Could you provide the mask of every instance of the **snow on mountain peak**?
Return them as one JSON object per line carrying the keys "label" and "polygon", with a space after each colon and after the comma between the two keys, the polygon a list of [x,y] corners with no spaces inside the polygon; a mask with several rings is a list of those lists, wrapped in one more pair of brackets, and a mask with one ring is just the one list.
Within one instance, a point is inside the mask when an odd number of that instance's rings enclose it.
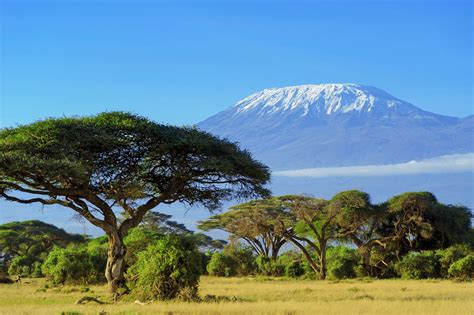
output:
{"label": "snow on mountain peak", "polygon": [[370,112],[375,110],[385,112],[403,107],[412,107],[412,105],[402,101],[379,89],[373,87],[349,83],[345,84],[325,84],[292,86],[281,88],[269,88],[255,93],[243,99],[234,105],[233,109],[238,114],[249,112],[255,113],[258,115],[269,115],[287,112],[296,112],[302,116],[306,115],[312,111],[322,114],[330,115],[334,113],[345,113],[354,111],[363,112]]}

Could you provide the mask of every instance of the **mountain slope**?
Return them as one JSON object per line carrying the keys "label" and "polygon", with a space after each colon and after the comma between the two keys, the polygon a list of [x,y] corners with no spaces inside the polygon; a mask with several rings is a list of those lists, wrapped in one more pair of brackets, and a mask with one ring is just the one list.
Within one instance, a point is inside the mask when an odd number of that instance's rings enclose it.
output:
{"label": "mountain slope", "polygon": [[473,152],[473,116],[463,119],[439,115],[422,110],[377,88],[354,84],[319,84],[267,89],[253,94],[243,99],[233,106],[201,122],[198,126],[212,133],[238,142],[275,170],[310,167],[379,164],[403,162],[454,153]]}

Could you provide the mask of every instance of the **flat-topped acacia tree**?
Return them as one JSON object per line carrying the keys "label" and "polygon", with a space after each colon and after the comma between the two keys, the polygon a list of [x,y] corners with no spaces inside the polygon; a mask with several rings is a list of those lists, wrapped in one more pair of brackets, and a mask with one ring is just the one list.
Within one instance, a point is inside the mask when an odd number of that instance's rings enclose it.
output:
{"label": "flat-topped acacia tree", "polygon": [[254,200],[231,207],[230,210],[224,213],[214,215],[208,219],[198,222],[198,228],[205,231],[216,229],[224,231],[230,234],[230,238],[241,239],[248,243],[258,255],[276,260],[279,252],[283,245],[287,242],[284,236],[286,231],[281,230],[279,222],[286,219],[286,215],[283,210],[282,202],[276,197],[259,200]]}
{"label": "flat-topped acacia tree", "polygon": [[[161,125],[139,116],[121,112],[109,112],[89,117],[53,118],[18,127],[0,130],[0,196],[9,201],[27,204],[59,205],[72,210],[105,232],[109,241],[108,260],[105,273],[110,292],[114,294],[124,285],[124,258],[126,249],[122,240],[129,230],[138,225],[147,212],[161,204],[180,202],[190,205],[199,204],[211,210],[218,209],[224,200],[269,196],[269,192],[264,186],[271,176],[267,167],[253,159],[249,152],[242,150],[235,144],[194,128]],[[122,211],[127,212],[127,218],[120,222],[116,215]]]}

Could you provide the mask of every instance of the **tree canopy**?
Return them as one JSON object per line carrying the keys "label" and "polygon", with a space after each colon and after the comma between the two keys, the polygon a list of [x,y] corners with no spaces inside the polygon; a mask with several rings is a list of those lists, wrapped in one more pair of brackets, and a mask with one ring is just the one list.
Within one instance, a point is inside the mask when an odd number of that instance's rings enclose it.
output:
{"label": "tree canopy", "polygon": [[240,238],[249,244],[257,254],[267,257],[276,258],[280,249],[286,242],[280,227],[280,221],[285,219],[285,215],[282,211],[282,202],[276,198],[255,200],[231,207],[227,212],[215,215],[206,220],[198,222],[198,228],[206,231],[214,229],[219,229],[231,234],[231,238]]}
{"label": "tree canopy", "polygon": [[28,256],[39,257],[41,254],[49,252],[55,245],[61,246],[65,246],[71,243],[82,243],[86,240],[84,236],[76,234],[70,234],[63,230],[51,224],[36,220],[19,222],[11,222],[0,225],[0,252],[12,256]]}
{"label": "tree canopy", "polygon": [[[116,292],[119,285],[124,282],[123,258],[126,250],[123,244],[123,238],[130,228],[137,226],[148,211],[161,204],[168,204],[179,201],[190,205],[199,204],[212,210],[218,208],[225,200],[266,196],[270,193],[264,186],[270,179],[269,168],[252,158],[249,152],[240,149],[236,144],[213,136],[196,128],[180,127],[158,124],[140,116],[122,112],[109,112],[87,117],[52,118],[13,128],[8,128],[0,130],[0,196],[9,201],[28,204],[58,205],[71,209],[94,225],[104,230],[109,238],[110,248],[106,274],[111,292]],[[121,208],[129,216],[121,222],[117,219],[116,213]]]}
{"label": "tree canopy", "polygon": [[390,271],[387,267],[400,259],[400,257],[411,251],[444,248],[461,243],[472,243],[471,213],[469,209],[463,206],[446,205],[437,201],[433,194],[426,192],[410,192],[395,196],[381,204],[372,204],[368,193],[357,190],[349,190],[338,193],[329,200],[303,195],[287,195],[250,201],[230,208],[227,212],[213,216],[201,222],[198,227],[205,230],[220,229],[229,233],[231,239],[242,239],[252,246],[256,253],[266,257],[272,252],[277,254],[283,244],[290,243],[300,250],[312,270],[322,279],[326,278],[327,268],[326,253],[329,247],[339,242],[346,242],[356,246],[366,275],[383,276]]}

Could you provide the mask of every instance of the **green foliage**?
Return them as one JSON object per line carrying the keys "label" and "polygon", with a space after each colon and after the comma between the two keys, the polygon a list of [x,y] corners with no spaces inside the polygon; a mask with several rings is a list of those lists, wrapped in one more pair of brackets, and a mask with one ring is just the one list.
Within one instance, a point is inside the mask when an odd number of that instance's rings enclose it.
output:
{"label": "green foliage", "polygon": [[71,243],[85,243],[85,237],[75,234],[70,234],[59,228],[41,221],[35,220],[30,221],[16,222],[12,222],[0,225],[0,251],[7,257],[14,257],[11,261],[5,261],[5,265],[9,265],[9,273],[12,275],[21,275],[25,277],[42,277],[40,266],[53,246],[66,246]]}
{"label": "green foliage", "polygon": [[234,260],[235,264],[235,276],[245,276],[250,275],[255,273],[257,267],[255,263],[255,257],[251,248],[242,245],[237,243],[231,243],[224,247],[223,253],[229,256]]}
{"label": "green foliage", "polygon": [[450,267],[448,271],[449,277],[459,279],[465,280],[468,279],[474,279],[474,255],[471,254],[453,263]]}
{"label": "green foliage", "polygon": [[290,278],[298,278],[304,275],[305,273],[304,267],[301,261],[291,261],[290,263],[285,266],[285,275]]}
{"label": "green foliage", "polygon": [[[201,205],[211,210],[219,208],[223,202],[234,199],[270,196],[270,191],[264,186],[271,180],[268,167],[254,159],[248,151],[240,149],[238,145],[227,140],[219,138],[193,127],[177,127],[159,124],[140,116],[124,112],[107,112],[93,116],[52,118],[25,125],[0,130],[0,198],[24,204],[38,203],[44,205],[57,205],[68,208],[106,232],[111,241],[110,258],[106,271],[110,293],[115,293],[124,283],[124,265],[121,256],[127,251],[122,241],[127,232],[138,225],[146,213],[161,204],[170,204],[177,201],[190,205]],[[117,220],[116,210],[118,206],[129,215],[123,221]]]}
{"label": "green foliage", "polygon": [[283,231],[280,227],[280,222],[285,219],[286,215],[283,210],[283,203],[277,198],[270,198],[266,199],[254,200],[234,206],[227,212],[211,216],[209,219],[198,222],[198,228],[206,231],[214,229],[220,229],[230,234],[230,239],[234,241],[240,239],[245,240],[253,249],[257,255],[277,257],[281,247],[287,242],[283,235]]}
{"label": "green foliage", "polygon": [[137,296],[144,300],[150,300],[155,299],[166,300],[178,297],[183,297],[193,299],[197,297],[197,289],[200,275],[202,274],[200,255],[194,242],[189,238],[184,236],[168,235],[149,246],[146,250],[139,253],[137,262],[129,268],[128,273],[133,290]]}
{"label": "green foliage", "polygon": [[439,255],[433,251],[425,251],[421,253],[410,253],[404,256],[401,262],[396,265],[396,269],[399,274],[402,278],[409,279],[415,279],[440,278],[440,272],[441,268],[440,259]]}
{"label": "green foliage", "polygon": [[33,265],[35,262],[35,258],[31,256],[15,256],[11,261],[8,270],[9,275],[13,276],[20,275],[24,277],[30,277],[32,274],[33,269]]}
{"label": "green foliage", "polygon": [[255,258],[251,249],[239,244],[229,243],[222,252],[214,252],[207,266],[207,270],[210,275],[230,277],[231,276],[247,276],[255,273],[257,267],[255,262]]}
{"label": "green foliage", "polygon": [[227,277],[236,276],[236,263],[234,259],[230,256],[222,252],[214,252],[211,257],[210,261],[208,263],[206,268],[209,275],[216,276]]}
{"label": "green foliage", "polygon": [[[217,208],[222,201],[238,197],[266,196],[270,193],[263,185],[271,178],[267,167],[252,158],[249,152],[242,150],[235,144],[227,140],[218,138],[196,128],[178,127],[158,124],[140,116],[124,112],[106,112],[95,116],[52,118],[21,126],[0,130],[0,186],[6,190],[0,190],[0,195],[11,201],[17,201],[8,191],[21,191],[25,193],[45,192],[52,197],[46,204],[60,204],[67,207],[72,207],[64,199],[72,194],[77,198],[94,203],[94,197],[86,192],[101,194],[102,200],[128,202],[131,207],[134,201],[157,197],[164,192],[170,193],[170,201],[180,201],[193,204],[198,203],[210,208]],[[223,181],[227,183],[224,187],[218,184]],[[53,188],[48,183],[56,183]]]}
{"label": "green foliage", "polygon": [[451,265],[455,262],[473,253],[469,246],[465,244],[458,244],[442,250],[437,250],[436,253],[438,254],[441,266],[440,275],[443,279],[444,278],[448,277],[448,272]]}
{"label": "green foliage", "polygon": [[353,278],[357,276],[357,269],[360,257],[357,250],[343,246],[336,246],[328,249],[327,253],[328,269],[328,274],[331,279],[340,279]]}
{"label": "green foliage", "polygon": [[284,271],[284,275],[291,278],[297,278],[303,276],[305,272],[303,260],[305,260],[301,253],[294,250],[286,251],[279,256],[277,260],[278,264],[283,266]]}
{"label": "green foliage", "polygon": [[381,232],[398,245],[397,251],[403,254],[412,250],[420,250],[445,248],[451,245],[468,241],[470,237],[472,214],[468,208],[461,206],[446,205],[439,203],[434,195],[429,192],[409,192],[393,197],[382,206],[387,208],[388,213],[387,222]]}
{"label": "green foliage", "polygon": [[358,190],[347,190],[349,191],[344,191],[337,194],[330,200],[330,207],[337,209],[333,213],[337,214],[336,220],[339,226],[352,231],[356,231],[368,220],[366,219],[374,214],[374,208],[371,203],[369,194]]}
{"label": "green foliage", "polygon": [[89,248],[85,246],[70,246],[66,248],[55,247],[50,253],[42,266],[42,271],[55,285],[68,283],[73,284],[84,284],[97,283],[105,281],[104,273],[107,257],[106,251],[100,247],[95,247]]}
{"label": "green foliage", "polygon": [[150,244],[154,243],[158,240],[164,236],[157,232],[146,229],[141,227],[137,227],[130,230],[126,237],[124,239],[124,243],[127,247],[127,251],[125,257],[125,261],[128,266],[132,266],[136,263],[138,258],[138,254],[146,249]]}
{"label": "green foliage", "polygon": [[267,276],[281,276],[285,274],[285,265],[284,265],[278,260],[270,258],[265,256],[259,255],[255,260],[256,264],[258,268],[258,273]]}

